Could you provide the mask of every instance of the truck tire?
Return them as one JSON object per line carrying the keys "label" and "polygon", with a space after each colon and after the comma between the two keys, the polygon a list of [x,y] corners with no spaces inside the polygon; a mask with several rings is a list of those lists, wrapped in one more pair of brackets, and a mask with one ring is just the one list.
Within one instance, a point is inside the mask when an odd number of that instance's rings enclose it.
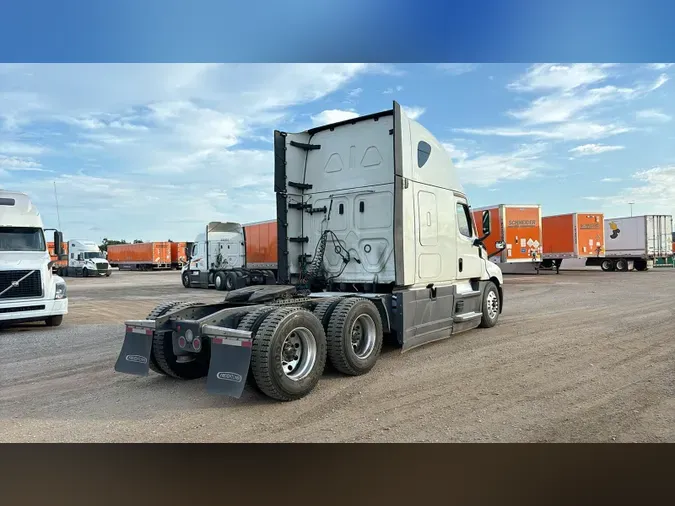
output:
{"label": "truck tire", "polygon": [[338,298],[333,300],[327,300],[319,302],[314,309],[313,312],[321,322],[327,334],[328,330],[328,326],[330,318],[335,308],[343,299]]}
{"label": "truck tire", "polygon": [[233,272],[228,272],[224,274],[224,289],[227,291],[231,291],[237,289],[238,279],[237,273]]}
{"label": "truck tire", "polygon": [[226,290],[225,273],[222,271],[217,271],[214,276],[214,283],[215,289],[219,291],[223,291]]}
{"label": "truck tire", "polygon": [[89,276],[89,272],[87,268],[85,268],[87,267],[83,268],[82,272],[82,276],[84,277],[88,277]]}
{"label": "truck tire", "polygon": [[268,396],[279,401],[289,401],[301,398],[310,393],[316,385],[324,371],[326,360],[326,338],[324,329],[315,315],[306,310],[298,308],[278,308],[267,315],[260,326],[253,341],[251,366],[254,377],[259,389]]}
{"label": "truck tire", "polygon": [[484,328],[490,328],[495,326],[498,320],[501,301],[500,302],[499,292],[495,284],[489,281],[486,286],[483,294],[482,307],[482,318],[479,327]]}
{"label": "truck tire", "polygon": [[648,270],[648,265],[646,260],[638,260],[634,261],[634,268],[638,271],[643,272]]}
{"label": "truck tire", "polygon": [[[171,301],[169,302],[165,302],[161,304],[156,307],[150,312],[146,318],[148,320],[154,320],[159,317],[165,314],[182,302],[178,301]],[[155,357],[154,349],[151,349],[149,364],[150,369],[157,374],[166,375],[166,374],[159,366]]]}
{"label": "truck tire", "polygon": [[63,315],[55,315],[46,319],[45,322],[48,327],[57,327],[61,325],[63,320]]}
{"label": "truck tire", "polygon": [[182,279],[182,283],[185,288],[190,288],[191,285],[189,275],[187,271],[183,272],[181,277]]}
{"label": "truck tire", "polygon": [[[173,352],[172,332],[165,332],[161,333],[156,333],[153,339],[150,364],[154,364],[162,374],[179,379],[187,380],[200,378],[207,375],[209,363],[208,341],[204,341],[204,346],[201,352],[197,355],[193,361],[182,363],[177,361],[177,357]],[[181,301],[173,303],[171,302],[165,303],[168,307],[164,308],[161,313],[156,315],[152,320],[171,311],[185,308],[198,303]],[[160,309],[159,305],[156,310]]]}
{"label": "truck tire", "polygon": [[328,359],[335,369],[344,374],[355,376],[365,374],[373,368],[379,357],[383,342],[383,327],[380,314],[374,303],[366,299],[357,297],[350,297],[339,301],[329,319],[327,335],[328,345]]}
{"label": "truck tire", "polygon": [[616,270],[622,272],[627,272],[628,270],[628,261],[625,259],[618,259],[616,262]]}
{"label": "truck tire", "polygon": [[[255,341],[255,336],[261,324],[270,313],[277,308],[273,306],[269,306],[260,308],[249,313],[239,322],[237,329],[252,332]],[[261,391],[255,380],[252,370],[252,366],[249,366],[249,371],[247,377],[247,383],[252,386],[257,390]]]}
{"label": "truck tire", "polygon": [[616,268],[615,262],[610,259],[604,259],[601,263],[601,267],[602,271],[609,272],[613,272]]}

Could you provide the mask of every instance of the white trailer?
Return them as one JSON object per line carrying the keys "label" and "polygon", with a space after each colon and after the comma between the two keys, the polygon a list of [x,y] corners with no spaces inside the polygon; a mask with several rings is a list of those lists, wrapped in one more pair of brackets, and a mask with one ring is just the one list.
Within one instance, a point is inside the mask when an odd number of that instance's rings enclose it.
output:
{"label": "white trailer", "polygon": [[475,328],[495,326],[503,307],[503,276],[498,266],[489,260],[483,241],[491,232],[490,214],[484,213],[476,231],[468,201],[448,153],[429,131],[406,115],[395,101],[392,109],[294,134],[275,131],[274,141],[279,285],[247,287],[229,292],[223,302],[170,302],[159,306],[144,320],[126,321],[126,336],[114,369],[127,374],[147,375],[149,369],[164,375],[184,379],[207,376],[208,391],[240,397],[247,379],[274,400],[290,401],[307,395],[318,383],[327,361],[345,375],[366,375],[377,363],[385,334],[389,334],[404,351]]}
{"label": "white trailer", "polygon": [[653,267],[656,258],[667,258],[673,256],[671,239],[673,232],[673,220],[671,215],[644,215],[629,217],[613,218],[604,220],[605,234],[605,247],[604,256],[589,258],[585,261],[587,266],[599,266],[605,271],[627,271],[632,270],[645,271]]}
{"label": "white trailer", "polygon": [[67,266],[58,268],[57,273],[63,276],[80,277],[103,276],[109,277],[112,272],[112,268],[104,254],[100,249],[97,243],[91,241],[71,240],[68,244],[68,262]]}
{"label": "white trailer", "polygon": [[[53,262],[50,257],[44,233],[45,229],[39,212],[26,194],[0,190],[0,325],[39,321],[43,321],[49,326],[59,326],[68,311],[68,304],[66,284],[62,278],[52,272]],[[62,233],[54,230],[54,253],[60,259],[65,259],[62,249]]]}

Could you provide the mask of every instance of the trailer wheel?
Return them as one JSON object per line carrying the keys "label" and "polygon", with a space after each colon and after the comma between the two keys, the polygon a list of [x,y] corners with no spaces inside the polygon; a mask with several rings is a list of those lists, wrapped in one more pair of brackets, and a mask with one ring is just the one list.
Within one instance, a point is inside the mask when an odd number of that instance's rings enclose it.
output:
{"label": "trailer wheel", "polygon": [[191,284],[190,282],[189,273],[186,271],[182,273],[182,283],[185,288],[190,288]]}
{"label": "trailer wheel", "polygon": [[610,259],[604,259],[601,263],[601,267],[602,271],[609,272],[614,271],[616,268],[615,262]]}
{"label": "trailer wheel", "polygon": [[238,275],[234,272],[228,272],[224,274],[224,286],[226,291],[231,291],[237,289],[238,279]]}
{"label": "trailer wheel", "polygon": [[298,308],[279,308],[269,313],[260,326],[253,341],[251,366],[257,386],[264,394],[276,400],[289,401],[301,398],[310,393],[316,385],[324,371],[326,360],[326,337],[323,327],[315,315],[306,310]]}
{"label": "trailer wheel", "polygon": [[373,368],[379,357],[383,342],[383,327],[380,314],[374,303],[366,299],[355,297],[350,297],[340,301],[334,309],[329,320],[327,336],[328,340],[328,357],[331,363],[336,369],[344,374],[355,376],[365,374]]}
{"label": "trailer wheel", "polygon": [[638,260],[634,261],[634,266],[637,271],[643,272],[648,270],[647,261],[643,260]]}
{"label": "trailer wheel", "polygon": [[627,272],[628,270],[628,261],[625,259],[620,259],[616,261],[616,270],[617,270],[621,272]]}
{"label": "trailer wheel", "polygon": [[[255,341],[255,335],[263,321],[270,313],[277,308],[273,306],[269,306],[260,308],[249,313],[242,319],[236,329],[251,332]],[[252,366],[249,366],[249,372],[247,378],[247,382],[260,392],[260,389],[255,380],[252,370]]]}
{"label": "trailer wheel", "polygon": [[[180,379],[194,379],[206,376],[208,369],[209,358],[207,348],[209,344],[204,343],[204,348],[196,357],[193,361],[189,362],[179,363],[176,356],[173,352],[172,332],[165,332],[155,334],[152,345],[149,364],[151,369],[159,374],[165,375]],[[199,303],[194,303],[182,301],[174,301],[172,302],[167,302],[156,307],[150,314],[147,319],[155,319],[171,311],[185,308]]]}
{"label": "trailer wheel", "polygon": [[499,293],[494,283],[490,281],[487,284],[483,295],[482,306],[482,316],[480,326],[482,328],[490,328],[495,326],[499,317],[500,301]]}

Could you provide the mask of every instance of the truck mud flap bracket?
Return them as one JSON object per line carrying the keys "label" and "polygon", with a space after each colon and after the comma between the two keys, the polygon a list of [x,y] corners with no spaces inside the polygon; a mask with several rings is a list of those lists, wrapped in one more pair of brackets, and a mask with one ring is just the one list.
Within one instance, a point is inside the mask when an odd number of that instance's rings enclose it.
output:
{"label": "truck mud flap bracket", "polygon": [[141,376],[147,376],[149,373],[149,363],[155,325],[155,321],[150,320],[135,321],[125,322],[126,330],[123,345],[114,368],[116,372]]}
{"label": "truck mud flap bracket", "polygon": [[202,330],[203,335],[208,336],[211,344],[211,352],[209,369],[207,381],[207,392],[214,394],[226,395],[236,398],[240,398],[244,390],[252,356],[252,333],[223,327],[205,325]]}

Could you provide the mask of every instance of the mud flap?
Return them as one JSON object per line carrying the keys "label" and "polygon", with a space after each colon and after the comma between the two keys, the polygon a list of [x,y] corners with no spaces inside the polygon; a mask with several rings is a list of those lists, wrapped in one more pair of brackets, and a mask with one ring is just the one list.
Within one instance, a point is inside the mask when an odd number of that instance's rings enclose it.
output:
{"label": "mud flap", "polygon": [[251,360],[252,350],[252,342],[251,333],[218,327],[205,326],[203,330],[205,335],[210,335],[211,349],[209,371],[207,381],[207,392],[214,394],[227,395],[236,398],[240,398],[244,390]]}
{"label": "mud flap", "polygon": [[122,348],[114,368],[118,372],[146,377],[149,373],[149,363],[153,337],[153,330],[146,328],[140,328],[128,326]]}

